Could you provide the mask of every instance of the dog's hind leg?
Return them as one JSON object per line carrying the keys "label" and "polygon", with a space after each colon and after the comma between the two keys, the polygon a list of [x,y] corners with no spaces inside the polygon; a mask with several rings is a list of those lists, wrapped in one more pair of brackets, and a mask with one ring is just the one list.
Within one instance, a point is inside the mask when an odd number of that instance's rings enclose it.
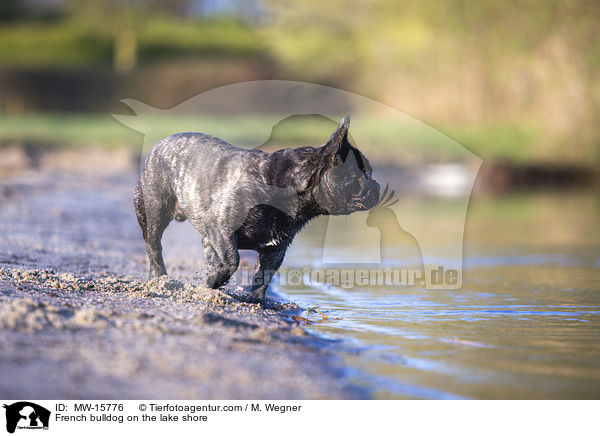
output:
{"label": "dog's hind leg", "polygon": [[134,207],[136,215],[139,225],[141,229],[144,240],[146,240],[147,229],[145,205],[142,190],[139,181],[135,189],[134,198]]}
{"label": "dog's hind leg", "polygon": [[145,186],[142,188],[141,183],[136,190],[134,201],[137,216],[146,244],[146,249],[150,265],[149,272],[149,279],[168,274],[167,273],[162,254],[162,246],[161,241],[164,231],[174,216],[175,204],[176,199],[172,192],[155,192],[151,187]]}

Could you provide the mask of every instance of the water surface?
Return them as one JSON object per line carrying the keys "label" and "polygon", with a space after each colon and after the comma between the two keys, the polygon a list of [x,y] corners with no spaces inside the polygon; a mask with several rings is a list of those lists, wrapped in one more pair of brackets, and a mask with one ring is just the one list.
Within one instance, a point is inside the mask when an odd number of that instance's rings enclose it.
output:
{"label": "water surface", "polygon": [[[477,196],[471,200],[465,230],[464,286],[458,290],[428,290],[420,288],[373,286],[348,289],[322,284],[307,286],[275,285],[276,292],[304,307],[316,307],[331,319],[306,326],[309,330],[332,340],[332,346],[348,364],[348,377],[371,388],[376,398],[466,398],[503,399],[600,398],[600,203],[595,192],[566,192],[560,193],[515,194],[498,197]],[[285,266],[316,265],[311,255],[321,242],[308,227],[296,241],[286,260]],[[427,199],[413,202],[415,216],[427,209]],[[317,322],[322,317],[315,312],[304,315]]]}

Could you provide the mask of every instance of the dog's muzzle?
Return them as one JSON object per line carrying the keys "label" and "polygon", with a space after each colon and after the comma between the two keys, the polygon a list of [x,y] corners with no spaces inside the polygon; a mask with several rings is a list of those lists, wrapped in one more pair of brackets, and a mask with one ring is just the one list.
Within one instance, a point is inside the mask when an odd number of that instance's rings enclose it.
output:
{"label": "dog's muzzle", "polygon": [[380,186],[377,182],[373,181],[373,185],[369,190],[369,192],[367,198],[365,202],[365,206],[369,209],[373,208],[379,201],[380,195]]}

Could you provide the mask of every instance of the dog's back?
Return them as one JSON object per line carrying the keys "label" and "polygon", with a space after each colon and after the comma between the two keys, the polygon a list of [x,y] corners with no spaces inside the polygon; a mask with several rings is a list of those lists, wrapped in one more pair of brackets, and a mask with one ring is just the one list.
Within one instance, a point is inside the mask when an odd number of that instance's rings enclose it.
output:
{"label": "dog's back", "polygon": [[[158,221],[158,232],[162,234],[161,228],[173,219],[181,222],[187,218],[205,237],[208,230],[206,226],[221,221],[221,217],[227,217],[227,225],[233,230],[241,225],[248,207],[288,198],[278,190],[256,180],[256,168],[262,166],[268,155],[262,151],[236,147],[214,136],[200,133],[179,133],[166,138],[156,144],[147,156],[134,196],[135,209],[145,240],[147,240],[149,223]],[[149,219],[149,215],[153,215],[153,219]]]}
{"label": "dog's back", "polygon": [[348,142],[349,118],[345,118],[327,142],[321,147],[306,147],[282,149],[272,153],[238,148],[216,137],[199,133],[182,133],[171,136],[159,142],[148,154],[134,198],[136,212],[146,243],[150,266],[150,278],[166,274],[162,253],[161,237],[170,220],[187,220],[202,234],[207,268],[207,286],[216,288],[225,283],[237,269],[239,262],[239,249],[250,249],[258,252],[258,271],[250,288],[252,299],[263,302],[265,293],[272,276],[279,267],[296,233],[311,219],[321,214],[345,214],[368,209],[376,204],[379,198],[379,186],[371,177],[371,168],[363,155]]}

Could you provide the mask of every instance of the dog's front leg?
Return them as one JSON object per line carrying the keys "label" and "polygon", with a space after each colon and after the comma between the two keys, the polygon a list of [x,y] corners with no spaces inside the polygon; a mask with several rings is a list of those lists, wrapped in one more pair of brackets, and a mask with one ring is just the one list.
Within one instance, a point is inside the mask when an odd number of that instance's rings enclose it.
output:
{"label": "dog's front leg", "polygon": [[240,258],[236,242],[234,238],[223,238],[216,236],[211,239],[203,238],[203,244],[206,264],[208,269],[206,283],[209,288],[217,289],[228,281],[238,268],[239,264]]}
{"label": "dog's front leg", "polygon": [[285,255],[286,249],[279,250],[272,250],[259,252],[256,269],[252,284],[248,289],[250,292],[250,301],[260,303],[264,306],[265,295],[268,287],[273,277],[281,265]]}

